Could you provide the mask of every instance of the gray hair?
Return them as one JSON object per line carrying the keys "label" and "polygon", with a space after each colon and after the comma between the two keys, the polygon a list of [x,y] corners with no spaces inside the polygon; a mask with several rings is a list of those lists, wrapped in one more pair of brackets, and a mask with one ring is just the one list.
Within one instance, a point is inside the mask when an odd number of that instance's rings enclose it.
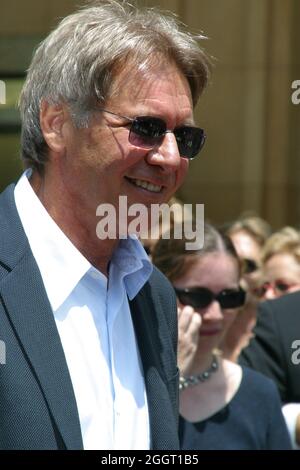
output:
{"label": "gray hair", "polygon": [[126,1],[100,0],[91,6],[85,7],[63,19],[54,31],[40,44],[33,57],[19,102],[22,124],[21,140],[22,156],[25,166],[31,166],[41,171],[48,157],[48,148],[43,136],[40,125],[40,107],[42,98],[52,104],[64,103],[68,105],[74,125],[78,127],[87,127],[96,102],[103,104],[108,97],[117,74],[130,60],[131,70],[148,70],[159,58],[164,57],[171,62],[173,61],[188,80],[195,105],[208,80],[210,72],[210,62],[207,55],[200,48],[197,41],[205,37],[201,35],[194,35],[186,31],[184,26],[174,16],[163,14],[155,9],[149,8],[139,9]]}

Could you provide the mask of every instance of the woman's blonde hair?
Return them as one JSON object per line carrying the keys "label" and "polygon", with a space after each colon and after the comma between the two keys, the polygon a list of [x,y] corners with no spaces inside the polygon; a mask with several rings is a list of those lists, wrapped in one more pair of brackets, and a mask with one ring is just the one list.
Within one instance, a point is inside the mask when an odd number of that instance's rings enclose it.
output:
{"label": "woman's blonde hair", "polygon": [[300,264],[300,233],[294,227],[287,226],[274,233],[267,241],[263,249],[262,254],[262,262],[265,263],[272,257],[277,254],[289,254],[293,256]]}

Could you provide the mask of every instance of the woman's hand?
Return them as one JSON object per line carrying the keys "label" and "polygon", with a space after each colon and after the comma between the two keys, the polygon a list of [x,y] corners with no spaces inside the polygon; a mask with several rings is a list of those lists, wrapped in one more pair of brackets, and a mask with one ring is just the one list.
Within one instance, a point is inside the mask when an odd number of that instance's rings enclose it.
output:
{"label": "woman's hand", "polygon": [[186,306],[182,307],[178,307],[178,365],[182,376],[187,376],[191,374],[192,366],[198,346],[199,336],[199,331],[202,321],[200,314],[196,312],[191,306]]}

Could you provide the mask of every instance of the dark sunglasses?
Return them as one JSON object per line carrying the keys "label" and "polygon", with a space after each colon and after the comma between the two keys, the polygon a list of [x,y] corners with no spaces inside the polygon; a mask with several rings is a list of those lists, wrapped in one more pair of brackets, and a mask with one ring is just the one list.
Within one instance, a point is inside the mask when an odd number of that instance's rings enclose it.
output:
{"label": "dark sunglasses", "polygon": [[189,305],[195,308],[206,308],[216,299],[220,305],[222,309],[232,309],[240,307],[244,305],[245,301],[246,295],[245,291],[241,288],[237,289],[227,289],[215,294],[207,288],[201,287],[195,287],[191,288],[186,288],[184,289],[174,288],[177,296],[181,304],[185,305]]}
{"label": "dark sunglasses", "polygon": [[248,274],[249,274],[256,271],[258,269],[258,265],[257,264],[254,260],[246,258],[242,258],[243,268],[243,273]]}
{"label": "dark sunglasses", "polygon": [[132,118],[115,113],[102,108],[100,111],[108,113],[130,121],[129,142],[134,146],[146,149],[150,149],[161,144],[161,143],[166,133],[173,133],[177,143],[179,153],[182,158],[193,159],[201,150],[205,142],[206,136],[203,129],[191,126],[182,126],[178,127],[173,130],[168,130],[165,121],[161,118],[150,116],[139,116]]}

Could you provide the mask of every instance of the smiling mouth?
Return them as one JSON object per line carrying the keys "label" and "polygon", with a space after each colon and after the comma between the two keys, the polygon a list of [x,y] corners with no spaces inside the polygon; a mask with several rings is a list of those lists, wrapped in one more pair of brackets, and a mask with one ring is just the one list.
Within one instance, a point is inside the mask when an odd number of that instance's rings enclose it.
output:
{"label": "smiling mouth", "polygon": [[134,185],[143,189],[145,189],[151,192],[157,193],[161,192],[161,191],[163,187],[161,186],[155,185],[144,180],[126,177],[127,180]]}

